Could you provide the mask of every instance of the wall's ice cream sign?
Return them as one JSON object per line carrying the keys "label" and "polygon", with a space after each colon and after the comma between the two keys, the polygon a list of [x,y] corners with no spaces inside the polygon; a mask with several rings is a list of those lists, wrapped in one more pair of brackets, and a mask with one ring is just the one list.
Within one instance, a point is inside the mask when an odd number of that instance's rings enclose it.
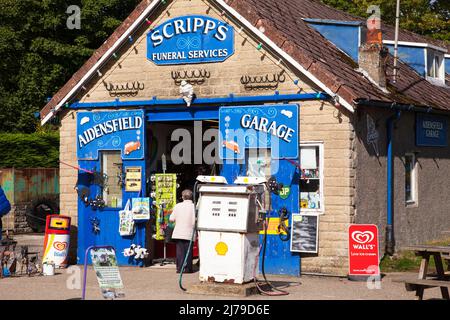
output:
{"label": "wall's ice cream sign", "polygon": [[211,17],[196,15],[172,18],[150,31],[147,36],[147,58],[158,65],[198,63],[215,62],[224,61],[234,53],[234,30],[232,26],[224,22]]}
{"label": "wall's ice cream sign", "polygon": [[140,110],[138,111],[91,112],[79,112],[77,116],[77,155],[79,160],[93,160],[98,159],[98,150],[121,150],[123,159],[142,159],[144,156],[144,140],[145,136],[144,123],[144,112]]}

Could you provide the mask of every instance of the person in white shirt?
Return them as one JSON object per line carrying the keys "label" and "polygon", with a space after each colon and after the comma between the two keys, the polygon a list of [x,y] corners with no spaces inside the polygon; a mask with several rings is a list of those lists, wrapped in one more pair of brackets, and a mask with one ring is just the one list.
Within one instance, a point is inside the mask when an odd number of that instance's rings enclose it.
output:
{"label": "person in white shirt", "polygon": [[[177,273],[180,273],[184,262],[185,257],[189,247],[195,223],[195,206],[192,200],[193,195],[191,190],[185,189],[182,193],[183,202],[176,204],[169,219],[170,221],[176,223],[172,235],[172,239],[176,241],[176,265]],[[184,272],[189,273],[193,273],[193,264],[192,266],[193,255],[192,248],[189,254]]]}

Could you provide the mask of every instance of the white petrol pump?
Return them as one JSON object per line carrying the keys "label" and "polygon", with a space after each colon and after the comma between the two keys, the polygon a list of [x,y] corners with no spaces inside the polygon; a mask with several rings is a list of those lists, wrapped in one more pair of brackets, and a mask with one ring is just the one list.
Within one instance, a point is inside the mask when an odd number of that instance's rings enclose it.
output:
{"label": "white petrol pump", "polygon": [[216,282],[242,284],[253,280],[258,266],[258,258],[260,246],[259,237],[259,231],[262,230],[264,209],[262,205],[265,191],[265,179],[257,177],[238,177],[233,185],[228,185],[224,177],[199,176],[197,180],[203,183],[199,188],[199,198],[197,204],[197,225],[199,244],[200,270],[199,281],[208,282]]}

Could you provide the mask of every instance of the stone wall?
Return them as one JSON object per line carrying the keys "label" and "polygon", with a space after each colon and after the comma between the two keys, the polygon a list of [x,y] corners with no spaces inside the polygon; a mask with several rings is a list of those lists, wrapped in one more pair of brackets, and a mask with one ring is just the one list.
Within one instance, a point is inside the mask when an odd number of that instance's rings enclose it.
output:
{"label": "stone wall", "polygon": [[[230,22],[235,28],[235,53],[223,63],[198,64],[171,66],[157,66],[146,58],[146,36],[150,27],[146,24],[132,37],[136,40],[131,44],[127,43],[118,53],[119,59],[111,59],[101,70],[102,77],[95,76],[85,85],[86,91],[81,91],[77,98],[82,102],[114,101],[105,87],[104,83],[122,83],[137,81],[144,83],[145,88],[134,97],[121,97],[121,101],[130,100],[147,100],[154,96],[163,99],[179,98],[179,89],[171,76],[171,71],[177,71],[205,69],[211,74],[202,85],[194,86],[198,97],[220,97],[227,96],[231,93],[244,96],[273,94],[274,90],[247,90],[240,81],[242,76],[263,76],[284,73],[285,79],[276,89],[282,94],[313,92],[320,91],[310,80],[281,63],[279,57],[274,56],[263,48],[258,51],[256,42],[244,31],[238,34],[239,27]],[[324,191],[325,209],[320,218],[319,253],[315,255],[302,255],[301,264],[302,272],[315,272],[347,275],[347,229],[354,211],[354,132],[351,120],[352,115],[338,109],[332,103],[315,101],[305,102],[300,101],[300,142],[324,142]],[[77,215],[77,195],[74,188],[77,179],[75,170],[69,167],[60,166],[60,202],[61,212],[72,217],[72,223],[75,228],[78,224]],[[60,139],[60,160],[77,166],[76,149],[76,111],[65,111],[61,116]],[[227,20],[200,0],[176,0],[157,17],[150,17],[154,25],[177,16],[189,14],[209,15],[222,20]],[[71,253],[76,252],[76,238],[71,238]],[[298,85],[293,81],[299,79]]]}

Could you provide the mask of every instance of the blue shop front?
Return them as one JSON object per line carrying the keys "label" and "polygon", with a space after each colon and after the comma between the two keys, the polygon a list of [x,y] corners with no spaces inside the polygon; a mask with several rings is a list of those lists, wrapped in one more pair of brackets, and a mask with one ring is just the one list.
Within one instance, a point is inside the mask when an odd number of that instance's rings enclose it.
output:
{"label": "blue shop front", "polygon": [[[299,122],[301,101],[323,99],[320,94],[273,94],[236,96],[231,93],[228,97],[198,96],[192,92],[196,85],[189,81],[179,82],[182,99],[159,99],[124,101],[84,102],[74,103],[71,107],[77,111],[77,157],[79,169],[77,186],[78,200],[78,263],[84,263],[85,251],[90,246],[111,245],[115,247],[119,265],[140,266],[169,263],[175,257],[175,248],[171,238],[171,224],[168,219],[174,205],[181,200],[181,191],[193,188],[198,175],[223,176],[231,184],[240,176],[254,176],[263,177],[280,186],[278,192],[269,192],[266,200],[269,219],[265,272],[272,274],[300,275],[300,253],[292,247],[290,226],[294,215],[300,212],[299,186],[302,173],[299,164],[300,129]],[[170,19],[150,31],[147,35],[146,62],[160,66],[205,63],[222,63],[235,53],[235,29],[225,22],[206,16],[192,15]],[[146,250],[143,256],[130,255],[130,249],[139,247]],[[194,245],[194,257],[199,250]]]}

